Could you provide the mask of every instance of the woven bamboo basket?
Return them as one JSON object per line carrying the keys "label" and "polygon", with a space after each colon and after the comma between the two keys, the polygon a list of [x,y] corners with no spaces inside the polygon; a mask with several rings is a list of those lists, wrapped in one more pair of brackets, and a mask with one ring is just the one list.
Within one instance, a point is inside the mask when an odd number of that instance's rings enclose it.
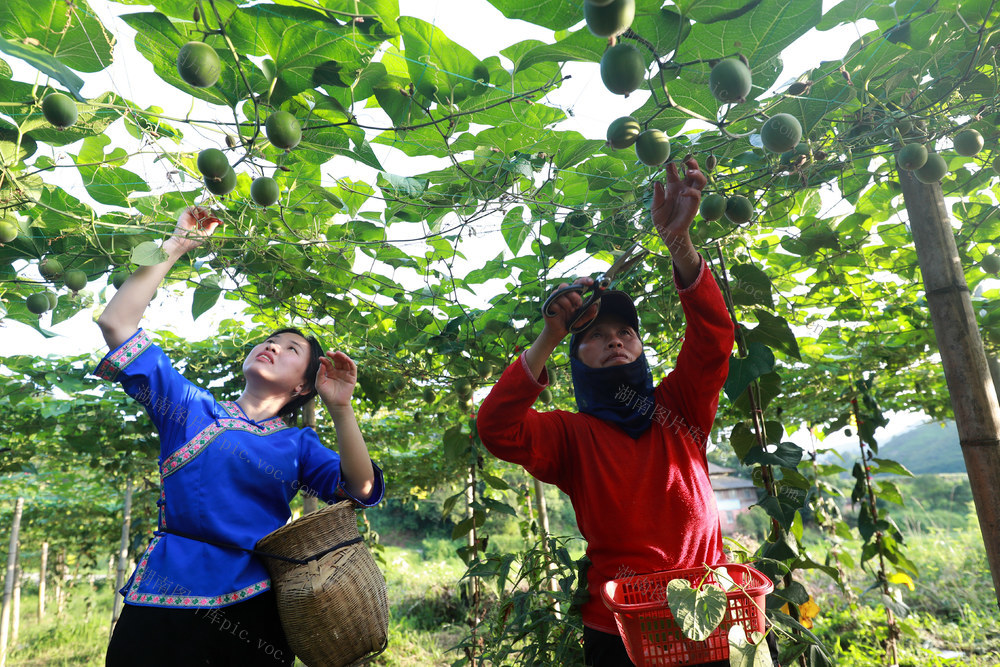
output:
{"label": "woven bamboo basket", "polygon": [[[385,649],[388,635],[388,605],[385,579],[359,534],[354,504],[350,501],[343,501],[320,509],[272,532],[258,542],[256,548],[268,568],[277,599],[280,620],[290,646],[298,658],[309,667],[340,667],[361,662]],[[297,563],[266,556],[271,555],[303,561]]]}

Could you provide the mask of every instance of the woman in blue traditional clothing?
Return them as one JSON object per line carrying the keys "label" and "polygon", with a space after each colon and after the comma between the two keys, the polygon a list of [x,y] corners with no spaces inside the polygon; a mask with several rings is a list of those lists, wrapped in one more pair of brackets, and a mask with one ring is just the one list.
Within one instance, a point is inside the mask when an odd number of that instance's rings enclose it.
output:
{"label": "woman in blue traditional clothing", "polygon": [[[127,393],[144,405],[160,435],[160,489],[158,528],[122,591],[126,602],[107,651],[107,666],[241,665],[291,665],[294,659],[281,628],[265,564],[251,552],[258,539],[285,524],[290,516],[289,503],[299,489],[331,503],[348,497],[364,507],[377,504],[385,493],[382,471],[372,462],[350,404],[358,368],[344,352],[323,353],[320,343],[294,329],[281,329],[253,348],[243,364],[245,389],[236,401],[220,401],[182,376],[139,324],[150,299],[171,268],[184,254],[202,244],[220,223],[206,210],[195,206],[182,212],[174,232],[161,246],[167,258],[159,264],[139,268],[120,288],[97,321],[110,350],[95,372],[99,377],[120,382]],[[336,428],[338,453],[323,446],[314,429],[289,427],[282,418],[316,395],[322,399]]]}

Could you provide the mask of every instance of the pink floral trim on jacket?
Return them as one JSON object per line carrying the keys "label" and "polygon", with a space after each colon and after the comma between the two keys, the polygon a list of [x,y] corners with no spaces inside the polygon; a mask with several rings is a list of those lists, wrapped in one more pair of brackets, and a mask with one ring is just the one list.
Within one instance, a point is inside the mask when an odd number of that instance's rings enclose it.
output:
{"label": "pink floral trim on jacket", "polygon": [[104,380],[114,381],[121,370],[123,370],[153,344],[152,340],[144,330],[139,330],[135,335],[102,360],[95,372],[96,376]]}
{"label": "pink floral trim on jacket", "polygon": [[147,571],[149,556],[162,537],[155,537],[150,543],[137,566],[131,588],[126,598],[127,602],[165,607],[190,608],[213,607],[226,605],[244,600],[270,589],[270,581],[265,579],[233,592],[209,597],[194,595],[187,589],[164,577],[154,582],[158,588],[158,593],[138,593],[140,582],[149,577],[156,577],[156,572]]}
{"label": "pink floral trim on jacket", "polygon": [[201,454],[218,436],[229,430],[238,430],[261,436],[267,436],[279,431],[289,428],[280,418],[274,418],[256,425],[241,419],[219,419],[210,424],[187,443],[168,457],[161,466],[161,479],[169,476]]}

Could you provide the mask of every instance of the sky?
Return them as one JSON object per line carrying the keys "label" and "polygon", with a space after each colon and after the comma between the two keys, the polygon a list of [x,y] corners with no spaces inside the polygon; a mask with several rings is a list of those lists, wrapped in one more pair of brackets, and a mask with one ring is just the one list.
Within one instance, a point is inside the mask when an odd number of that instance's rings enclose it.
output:
{"label": "sky", "polygon": [[[144,10],[138,6],[115,5],[102,0],[91,0],[90,4],[117,39],[115,63],[104,72],[85,76],[84,96],[94,96],[111,89],[142,106],[159,105],[170,115],[204,117],[219,111],[159,82],[148,62],[134,51],[134,32],[114,15]],[[528,23],[507,20],[488,3],[465,0],[400,0],[400,14],[416,16],[439,27],[444,33],[482,59],[495,54],[508,45],[526,39],[552,40],[551,32]],[[596,63],[567,63],[563,71],[573,77],[547,98],[546,102],[567,110],[569,117],[558,129],[578,131],[589,138],[603,139],[607,125],[626,110],[641,105],[643,93],[635,92],[626,105],[604,88]],[[6,354],[73,355],[105,347],[98,328],[92,321],[94,313],[84,312],[50,329],[61,335],[47,340],[30,328],[15,322],[0,322],[0,345]],[[217,308],[195,321],[191,317],[191,293],[161,289],[159,297],[147,312],[143,326],[153,330],[167,328],[197,340],[211,335],[219,321],[239,315],[239,304],[221,299]],[[783,53],[786,70],[775,83],[780,89],[798,74],[824,60],[839,58],[867,26],[844,26],[821,33],[813,30]],[[408,158],[389,146],[371,145],[387,171],[406,176],[429,169],[427,160]],[[472,265],[494,256],[498,245],[503,248],[497,225],[462,247]],[[133,161],[127,166],[151,182],[169,186],[164,163]],[[374,181],[374,172],[343,158],[336,158],[323,169],[325,173],[355,177],[366,172]],[[219,144],[220,136],[185,127],[188,151]],[[927,419],[920,415],[895,415],[882,437],[886,439]],[[60,170],[66,183],[59,183],[80,199],[89,200],[75,169]],[[34,80],[34,73],[14,59],[5,58],[14,67],[16,79]],[[380,110],[360,110],[358,115],[377,124],[390,124]],[[832,436],[822,446],[850,445],[853,440]],[[812,443],[810,437],[802,431],[792,438],[805,447]],[[55,159],[69,160],[65,154],[76,152],[75,146],[61,148]],[[120,121],[109,132],[127,141]],[[97,293],[105,287],[96,281],[89,288]],[[837,2],[824,1],[824,11]],[[580,271],[588,271],[591,264],[581,264]],[[489,295],[481,296],[484,304]]]}

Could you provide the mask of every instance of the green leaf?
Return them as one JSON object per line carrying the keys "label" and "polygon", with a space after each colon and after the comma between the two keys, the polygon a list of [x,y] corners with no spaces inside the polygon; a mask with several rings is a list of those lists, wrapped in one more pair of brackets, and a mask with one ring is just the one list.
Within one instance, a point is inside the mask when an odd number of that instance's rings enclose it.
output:
{"label": "green leaf", "polygon": [[152,266],[163,262],[168,259],[166,252],[162,250],[156,242],[148,241],[139,244],[133,248],[130,258],[132,263],[142,266]]}
{"label": "green leaf", "polygon": [[55,57],[34,47],[6,39],[0,39],[0,51],[22,60],[44,74],[60,82],[80,101],[84,101],[81,92],[84,81]]}
{"label": "green leaf", "polygon": [[526,52],[515,64],[514,73],[528,69],[540,62],[566,62],[570,61],[599,62],[606,47],[600,40],[595,39],[587,27],[572,33],[567,37],[552,44],[542,44]]}
{"label": "green leaf", "polygon": [[774,304],[771,282],[766,273],[756,266],[749,264],[740,264],[732,267],[730,271],[731,277],[729,284],[734,305],[763,305],[772,309]]}
{"label": "green leaf", "polygon": [[475,516],[471,517],[468,517],[457,523],[453,528],[451,536],[452,541],[458,539],[468,534],[473,528],[475,524]]}
{"label": "green leaf", "polygon": [[[782,377],[776,372],[763,374],[758,380],[758,390],[757,394],[758,402],[758,407],[762,410],[766,410],[771,403],[772,400],[781,394]],[[752,409],[750,399],[750,392],[744,391],[736,400],[732,402],[734,409],[747,416],[752,416]]]}
{"label": "green leaf", "polygon": [[725,617],[728,607],[728,602],[725,592],[713,584],[704,585],[696,590],[687,579],[672,579],[667,585],[667,601],[672,614],[686,638],[696,641],[704,641],[719,625]]}
{"label": "green leaf", "polygon": [[192,302],[192,318],[196,320],[215,305],[222,293],[221,284],[221,277],[213,274],[202,280],[195,290]]}
{"label": "green leaf", "polygon": [[107,68],[112,62],[113,42],[112,33],[107,30],[86,0],[74,0],[70,3],[63,0],[5,0],[0,6],[0,37],[24,44],[26,39],[31,39],[38,49],[52,56],[68,67],[81,72],[97,72]]}
{"label": "green leaf", "polygon": [[766,496],[757,503],[771,518],[776,520],[785,530],[790,530],[795,518],[796,512],[801,508],[795,503],[786,501],[785,499],[778,498],[771,496]]}
{"label": "green leaf", "polygon": [[796,339],[786,319],[780,316],[773,315],[765,310],[755,309],[754,313],[758,321],[758,326],[745,332],[745,340],[749,343],[759,343],[781,351],[787,355],[795,358],[801,361],[801,356]]}
{"label": "green leaf", "polygon": [[488,510],[516,518],[517,514],[516,509],[509,505],[491,498],[483,498],[482,501],[484,505]]}
{"label": "green leaf", "polygon": [[[217,36],[205,37],[196,31],[193,23],[172,22],[164,13],[148,12],[124,15],[119,17],[137,32],[135,39],[135,47],[153,66],[156,75],[168,83],[192,96],[214,104],[236,107],[247,91],[232,55],[223,39]],[[215,85],[205,88],[191,86],[181,78],[177,70],[177,56],[181,47],[190,40],[203,41],[214,48],[221,61],[222,67],[220,78]],[[245,70],[257,71],[257,85],[253,89],[258,93],[266,90],[266,82],[258,69],[249,67],[250,63],[244,63]]]}
{"label": "green leaf", "polygon": [[462,431],[462,425],[456,425],[446,430],[443,435],[443,439],[444,453],[447,460],[454,462],[461,462],[466,458],[471,445],[471,441],[468,434]]}
{"label": "green leaf", "polygon": [[[783,49],[805,33],[820,20],[822,4],[820,0],[751,0],[735,7],[724,3],[698,3],[698,7],[705,7],[714,12],[712,22],[697,22],[692,26],[691,31],[678,50],[678,60],[692,60],[728,56],[739,52],[748,59],[753,67],[779,55]],[[686,3],[692,10],[696,3],[690,1]],[[680,7],[682,16],[689,16],[688,12]],[[704,16],[705,12],[698,11],[694,14]]]}
{"label": "green leaf", "polygon": [[737,623],[730,627],[727,637],[730,655],[729,657],[730,667],[772,667],[773,663],[770,656],[769,648],[762,633],[756,632],[751,633],[751,637],[747,637],[746,630],[742,624]]}
{"label": "green leaf", "polygon": [[480,476],[487,485],[494,489],[501,490],[507,490],[511,488],[506,481],[501,478],[481,471]]}
{"label": "green leaf", "polygon": [[517,206],[507,212],[501,225],[501,232],[508,247],[515,256],[518,255],[525,241],[528,237],[531,231],[531,226],[523,220],[524,206]]}
{"label": "green leaf", "polygon": [[540,3],[535,0],[490,0],[490,3],[509,19],[520,19],[555,31],[564,30],[578,23],[582,18],[581,6],[575,2],[544,2]]}
{"label": "green leaf", "polygon": [[119,166],[128,158],[125,149],[117,148],[105,156],[103,149],[112,141],[106,134],[99,134],[85,138],[79,154],[75,157],[82,180],[89,194],[100,203],[126,208],[130,206],[130,195],[134,192],[150,192],[148,184],[136,174]]}
{"label": "green leaf", "polygon": [[888,474],[895,474],[910,477],[915,476],[903,464],[889,459],[875,458],[870,459],[872,463],[878,466],[873,472]]}
{"label": "green leaf", "polygon": [[765,345],[757,341],[748,345],[748,352],[745,358],[738,358],[734,355],[730,357],[729,372],[724,388],[727,397],[732,401],[742,394],[751,383],[763,375],[773,371],[775,360],[773,352]]}
{"label": "green leaf", "polygon": [[754,432],[747,426],[745,422],[739,421],[733,428],[730,435],[730,443],[742,464],[748,452],[757,445],[757,438]]}
{"label": "green leaf", "polygon": [[425,97],[441,103],[459,102],[471,95],[480,95],[488,90],[488,69],[471,52],[452,41],[439,29],[431,24],[413,17],[403,16],[398,21],[402,33],[405,57],[410,78],[417,90]]}
{"label": "green leaf", "polygon": [[803,454],[802,448],[791,442],[786,442],[770,445],[767,452],[757,446],[747,454],[744,460],[744,464],[760,464],[778,466],[795,469],[800,462]]}
{"label": "green leaf", "polygon": [[274,64],[275,84],[269,98],[272,104],[279,105],[304,91],[320,86],[347,87],[355,83],[369,62],[380,39],[369,37],[350,23],[342,25],[325,17],[318,11],[303,7],[268,4],[242,8],[232,14],[228,23],[229,34],[238,52],[258,56],[270,56]]}

